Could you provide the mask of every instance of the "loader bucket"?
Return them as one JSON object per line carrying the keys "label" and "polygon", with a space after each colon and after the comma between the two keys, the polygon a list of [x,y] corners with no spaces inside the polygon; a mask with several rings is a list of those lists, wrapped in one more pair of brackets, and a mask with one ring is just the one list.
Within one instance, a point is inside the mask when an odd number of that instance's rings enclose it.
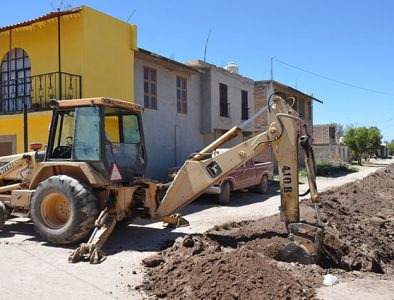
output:
{"label": "loader bucket", "polygon": [[288,262],[298,262],[302,264],[318,264],[320,257],[320,250],[322,242],[324,230],[319,227],[303,223],[292,223],[288,225],[289,235],[289,243],[280,249],[278,255],[278,260]]}

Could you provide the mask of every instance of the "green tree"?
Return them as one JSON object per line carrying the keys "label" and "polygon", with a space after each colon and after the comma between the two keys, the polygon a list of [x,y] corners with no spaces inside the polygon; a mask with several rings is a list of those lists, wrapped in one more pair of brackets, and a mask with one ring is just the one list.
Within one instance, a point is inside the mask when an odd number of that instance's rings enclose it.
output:
{"label": "green tree", "polygon": [[376,127],[371,127],[369,128],[368,129],[368,141],[367,150],[369,153],[370,154],[376,153],[376,152],[380,147],[382,143],[382,136],[380,130]]}
{"label": "green tree", "polygon": [[364,127],[348,126],[344,134],[345,143],[349,146],[350,150],[351,150],[353,159],[357,160],[360,165],[363,158],[366,159],[372,154],[380,147],[381,143],[382,136],[379,129],[376,127]]}
{"label": "green tree", "polygon": [[345,145],[346,143],[349,147],[351,151],[352,157],[352,159],[357,160],[360,164],[361,162],[361,153],[358,147],[357,142],[356,132],[357,128],[354,126],[351,125],[347,127],[344,133],[344,137]]}
{"label": "green tree", "polygon": [[390,141],[392,142],[387,142],[387,145],[389,152],[390,155],[394,155],[394,139],[392,140]]}

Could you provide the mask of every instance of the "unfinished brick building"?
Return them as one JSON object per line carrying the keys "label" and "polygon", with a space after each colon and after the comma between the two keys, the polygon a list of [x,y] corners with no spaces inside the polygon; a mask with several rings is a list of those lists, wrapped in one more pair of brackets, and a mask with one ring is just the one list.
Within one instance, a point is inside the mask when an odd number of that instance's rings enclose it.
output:
{"label": "unfinished brick building", "polygon": [[341,163],[348,162],[350,159],[348,146],[343,143],[341,137],[337,136],[337,124],[324,124],[322,125],[317,125],[313,126],[313,145],[315,156],[316,161],[322,163]]}
{"label": "unfinished brick building", "polygon": [[[254,81],[254,111],[256,112],[267,105],[269,96],[274,92],[275,92],[283,98],[294,97],[295,101],[293,106],[298,113],[300,118],[306,121],[308,127],[308,131],[312,136],[313,130],[313,115],[312,96],[305,94],[293,88],[273,80],[266,80],[262,81]],[[268,110],[255,120],[254,126],[256,131],[266,131],[268,128]],[[256,158],[257,161],[268,161],[274,159],[271,148],[270,147]],[[300,159],[302,163],[302,157],[300,154]]]}

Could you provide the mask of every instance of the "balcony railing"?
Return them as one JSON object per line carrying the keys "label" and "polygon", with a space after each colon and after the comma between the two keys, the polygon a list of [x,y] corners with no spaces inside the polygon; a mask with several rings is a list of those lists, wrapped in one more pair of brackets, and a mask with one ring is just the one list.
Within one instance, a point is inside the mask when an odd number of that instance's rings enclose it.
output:
{"label": "balcony railing", "polygon": [[42,74],[23,78],[0,81],[0,114],[9,114],[22,112],[25,103],[28,111],[36,111],[49,109],[49,99],[63,99],[61,100],[81,98],[82,96],[81,76],[73,74],[53,72],[53,73]]}

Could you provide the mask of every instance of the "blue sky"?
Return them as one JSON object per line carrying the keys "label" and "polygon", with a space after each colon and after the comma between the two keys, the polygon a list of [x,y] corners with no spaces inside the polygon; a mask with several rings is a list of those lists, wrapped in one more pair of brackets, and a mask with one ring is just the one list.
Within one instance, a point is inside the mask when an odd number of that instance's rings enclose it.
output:
{"label": "blue sky", "polygon": [[[256,80],[270,79],[270,57],[276,57],[273,63],[274,79],[323,100],[324,104],[314,102],[314,124],[322,124],[336,122],[344,125],[373,126],[380,128],[385,140],[394,139],[394,1],[386,0],[375,1],[369,0],[330,1],[318,0],[278,0],[274,1],[256,0],[205,0],[193,1],[189,0],[111,1],[63,1],[65,5],[74,7],[84,4],[125,21],[132,15],[130,22],[138,25],[138,42],[140,47],[180,61],[203,59],[205,42],[211,30],[207,53],[207,62],[222,66],[233,60],[239,65],[241,74]],[[0,26],[7,25],[37,17],[52,10],[51,3],[56,8],[62,1],[32,0],[19,0],[17,1],[2,1],[0,11]]]}

